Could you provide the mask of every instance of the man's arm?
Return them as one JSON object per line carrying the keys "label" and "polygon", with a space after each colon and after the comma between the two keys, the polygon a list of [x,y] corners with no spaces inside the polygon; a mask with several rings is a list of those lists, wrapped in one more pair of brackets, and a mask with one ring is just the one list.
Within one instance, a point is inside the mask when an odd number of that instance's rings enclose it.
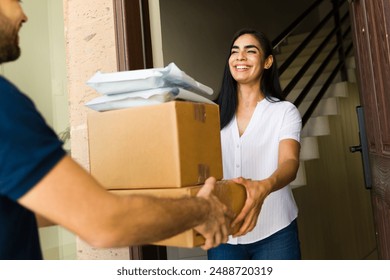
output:
{"label": "man's arm", "polygon": [[38,214],[68,229],[93,246],[98,247],[113,247],[146,244],[167,238],[188,229],[195,227],[207,238],[204,250],[216,246],[220,243],[227,240],[227,228],[224,216],[226,207],[210,193],[216,180],[209,179],[206,183],[208,190],[201,192],[200,196],[194,198],[172,199],[164,199],[146,196],[118,196],[109,193],[92,177],[70,157],[66,156],[32,189],[19,199],[19,203]]}
{"label": "man's arm", "polygon": [[38,226],[39,227],[44,227],[55,226],[56,224],[42,216],[37,214],[35,214]]}

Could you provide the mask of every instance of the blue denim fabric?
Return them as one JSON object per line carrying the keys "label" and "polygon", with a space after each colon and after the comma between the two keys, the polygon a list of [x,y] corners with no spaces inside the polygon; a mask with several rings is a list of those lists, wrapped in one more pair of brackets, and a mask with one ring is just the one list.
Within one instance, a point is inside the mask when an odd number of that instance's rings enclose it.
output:
{"label": "blue denim fabric", "polygon": [[215,248],[208,250],[208,260],[297,260],[301,259],[300,245],[298,233],[297,223],[295,219],[290,225],[270,236],[257,242],[249,244],[239,244],[235,245],[227,244],[222,244]]}

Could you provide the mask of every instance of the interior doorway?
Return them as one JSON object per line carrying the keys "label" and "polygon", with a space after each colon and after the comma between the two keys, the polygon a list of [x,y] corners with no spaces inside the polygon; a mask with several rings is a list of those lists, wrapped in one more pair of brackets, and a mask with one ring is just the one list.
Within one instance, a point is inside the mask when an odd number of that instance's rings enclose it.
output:
{"label": "interior doorway", "polygon": [[[308,185],[294,191],[302,214],[301,225],[306,259],[356,259],[375,258],[376,244],[372,221],[370,194],[364,190],[360,159],[358,155],[352,156],[344,150],[355,144],[358,136],[357,130],[349,130],[348,127],[357,125],[353,107],[361,102],[357,98],[346,105],[347,112],[353,112],[353,116],[345,114],[342,118],[330,117],[338,134],[322,138],[320,147],[327,156],[311,162],[311,171]],[[221,0],[212,1],[200,0],[196,1],[160,0],[158,7],[160,40],[163,66],[173,61],[184,71],[199,81],[213,88],[216,97],[222,75],[223,66],[229,50],[226,49],[234,32],[240,28],[249,26],[266,32],[270,38],[274,38],[313,1],[302,1],[298,3],[285,0],[273,1],[263,1],[247,0],[238,2]],[[194,249],[167,248],[167,258],[172,259],[205,258],[205,253]],[[309,20],[308,25],[313,25],[321,16],[321,10]],[[146,41],[133,43],[140,44],[144,50],[154,48]],[[144,15],[141,9],[131,11]],[[301,31],[304,32],[306,27],[302,26]],[[341,121],[346,126],[340,127]],[[347,157],[347,162],[340,162]],[[339,167],[335,167],[335,161]],[[149,10],[150,14],[155,14]]]}

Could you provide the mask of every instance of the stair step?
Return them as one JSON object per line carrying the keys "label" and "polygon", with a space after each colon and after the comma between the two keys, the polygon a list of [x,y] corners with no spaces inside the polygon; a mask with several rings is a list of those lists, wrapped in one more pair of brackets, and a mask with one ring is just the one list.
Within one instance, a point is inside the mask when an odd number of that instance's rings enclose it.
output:
{"label": "stair step", "polygon": [[[306,61],[307,60],[304,61],[300,59],[300,60],[295,62],[286,69],[280,76],[280,80],[291,80],[300,70]],[[356,67],[355,60],[353,56],[349,57],[347,57],[345,62],[346,66],[348,72],[351,71],[355,77],[355,71]],[[317,61],[312,64],[307,70],[304,75],[311,76],[315,73],[322,63],[322,61]],[[325,72],[328,68],[329,70],[333,70],[335,66],[339,63],[338,57],[334,56],[333,58],[328,64],[325,69]],[[355,82],[356,81],[350,80],[351,82]]]}
{"label": "stair step", "polygon": [[[330,76],[331,72],[330,70],[323,72],[314,83],[313,87],[314,86],[317,86],[325,84],[324,83],[327,79]],[[301,88],[302,89],[306,86],[312,77],[310,76],[303,76],[298,82],[295,86],[294,88],[297,89]],[[280,82],[280,84],[283,90],[290,82],[290,80],[281,79]],[[342,81],[339,72],[334,79],[333,82],[335,83],[340,82]]]}
{"label": "stair step", "polygon": [[[322,98],[322,100],[321,100],[312,114],[312,117],[322,116],[337,115],[339,111],[338,108],[338,99],[334,97],[329,97],[331,98]],[[312,103],[312,101],[305,101],[303,102],[302,102],[298,108],[298,109],[302,116],[304,115],[304,114]]]}
{"label": "stair step", "polygon": [[317,159],[321,156],[319,155],[318,142],[317,137],[302,137],[301,140],[300,161],[305,161],[315,159]]}
{"label": "stair step", "polygon": [[319,116],[317,117],[311,117],[303,128],[301,133],[301,137],[318,136],[330,135],[330,132],[328,116]]}
{"label": "stair step", "polygon": [[299,187],[304,186],[307,184],[306,177],[306,175],[304,163],[303,161],[300,161],[300,163],[296,177],[296,179],[290,183],[291,188],[294,189]]}
{"label": "stair step", "polygon": [[[330,85],[324,96],[324,98],[335,97],[346,97],[348,96],[348,92],[349,82],[337,82],[339,83],[334,83]],[[318,94],[322,87],[322,85],[317,85],[319,86],[314,86],[309,92],[305,98],[305,101],[313,101],[317,94]],[[297,99],[299,95],[302,91],[303,90],[299,88],[291,91],[287,97],[286,100],[293,102]]]}
{"label": "stair step", "polygon": [[[312,54],[306,54],[298,56],[291,64],[290,64],[288,68],[292,68],[296,67],[300,68],[301,67],[307,62],[311,55]],[[351,68],[356,68],[355,61],[352,53],[350,55],[346,57],[346,66],[348,69]],[[318,55],[318,56],[313,63],[322,63],[326,57],[327,57],[328,53],[322,52],[322,53]],[[279,67],[285,62],[286,58],[283,57],[285,56],[279,57],[278,58],[278,54],[275,58],[277,62],[278,67]],[[334,60],[338,61],[338,56],[336,52],[332,57],[330,61]]]}
{"label": "stair step", "polygon": [[[291,80],[301,69],[303,65],[294,65],[294,67],[289,67],[284,71],[280,77],[281,80]],[[317,70],[320,67],[321,63],[322,62],[316,62],[311,65],[304,74],[304,75],[308,76],[312,76]],[[338,63],[338,59],[336,58],[334,59],[332,59],[327,66],[327,68],[334,69],[334,68]]]}
{"label": "stair step", "polygon": [[[282,80],[289,80],[293,78],[301,69],[304,64],[301,65],[295,64],[286,69],[280,76],[281,81]],[[313,75],[321,65],[322,61],[320,62],[316,62],[311,65],[307,70],[304,75]],[[349,69],[355,70],[355,61],[353,56],[351,57],[347,57],[346,60],[346,67],[349,71]],[[338,57],[334,57],[328,64],[326,68],[334,69],[334,68],[338,63],[339,62]]]}
{"label": "stair step", "polygon": [[[304,54],[295,58],[295,60],[291,63],[289,67],[300,67],[306,63],[309,58],[310,58],[311,54]],[[314,63],[317,61],[321,61],[321,62],[325,59],[328,54],[323,52],[324,53],[319,54],[315,61],[312,63]],[[287,57],[281,56],[283,57],[278,57],[279,55],[276,58],[276,60],[278,64],[278,66],[280,66],[285,62]],[[333,59],[337,59],[337,54],[336,54],[331,58]]]}
{"label": "stair step", "polygon": [[[280,53],[276,55],[277,62],[278,61],[283,61],[287,59],[291,54],[299,45],[299,44],[295,45],[287,45],[284,47],[291,47],[287,49],[286,48],[282,48]],[[299,56],[309,56],[314,53],[318,46],[316,42],[312,42],[314,43],[307,46],[307,47],[303,49]],[[329,52],[334,46],[333,44],[329,44],[321,51],[324,52],[329,53]]]}
{"label": "stair step", "polygon": [[[312,40],[304,49],[301,53],[301,54],[308,53],[313,53],[323,42],[325,38],[326,37],[320,37],[312,39]],[[289,43],[280,47],[280,54],[290,54],[294,51],[299,47],[303,40],[301,41],[300,41]],[[336,45],[337,41],[337,40],[334,36],[327,44],[325,47],[325,50],[330,50]],[[350,38],[345,38],[343,42],[343,46],[345,47],[349,45],[352,41],[352,39]]]}
{"label": "stair step", "polygon": [[[310,33],[308,32],[304,32],[306,33],[302,33],[289,36],[287,40],[287,44],[291,44],[299,42],[302,42]],[[323,38],[327,36],[330,32],[333,27],[331,28],[323,28],[316,34],[315,39],[319,38]]]}
{"label": "stair step", "polygon": [[[296,50],[305,38],[302,38],[302,40],[298,40],[294,41],[288,40],[288,43],[280,47],[280,52],[283,53],[291,53]],[[324,37],[320,37],[316,38],[311,39],[313,40],[305,47],[311,49],[320,45],[324,39]],[[334,39],[330,40],[329,44],[333,43],[333,45],[336,41],[335,37]]]}

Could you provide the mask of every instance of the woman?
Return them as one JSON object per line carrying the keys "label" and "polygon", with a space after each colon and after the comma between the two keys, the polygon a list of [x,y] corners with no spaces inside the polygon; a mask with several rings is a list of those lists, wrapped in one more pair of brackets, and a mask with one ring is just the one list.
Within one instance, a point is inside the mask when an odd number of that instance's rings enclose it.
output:
{"label": "woman", "polygon": [[299,164],[301,117],[296,107],[291,103],[283,100],[275,59],[272,53],[271,43],[263,33],[252,30],[246,29],[238,32],[232,42],[229,57],[225,67],[223,82],[218,99],[221,113],[221,133],[224,179],[231,179],[240,184],[244,185],[247,191],[247,199],[243,209],[238,215],[231,226],[243,222],[238,232],[229,238],[228,244],[223,244],[218,247],[208,251],[208,259],[300,259],[300,250],[296,220],[298,212],[289,183],[295,179]]}

